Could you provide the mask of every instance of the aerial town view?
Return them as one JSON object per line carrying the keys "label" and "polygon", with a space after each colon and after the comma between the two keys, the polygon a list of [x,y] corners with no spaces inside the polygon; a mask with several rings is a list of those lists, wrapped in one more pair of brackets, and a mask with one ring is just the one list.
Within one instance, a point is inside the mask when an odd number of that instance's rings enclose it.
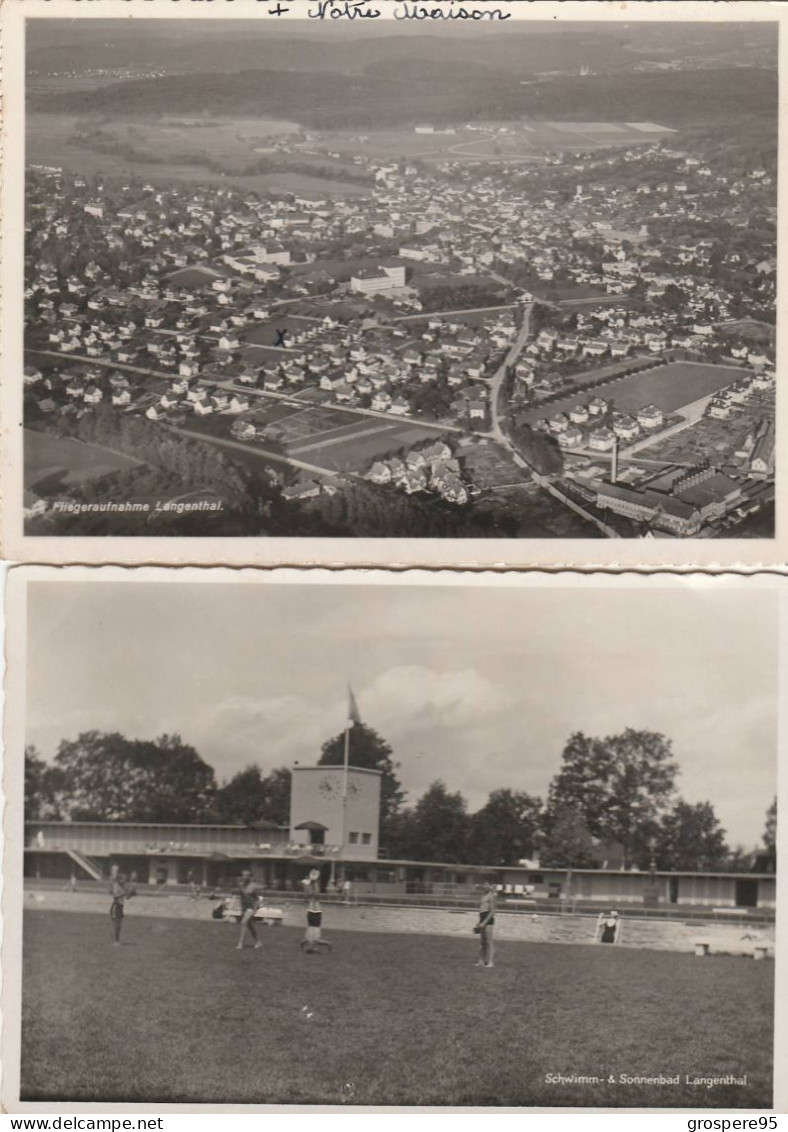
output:
{"label": "aerial town view", "polygon": [[351,23],[85,20],[28,20],[27,44],[24,470],[26,532],[35,535],[495,538],[774,538],[777,36],[772,23],[524,23],[430,30],[385,20],[364,29]]}

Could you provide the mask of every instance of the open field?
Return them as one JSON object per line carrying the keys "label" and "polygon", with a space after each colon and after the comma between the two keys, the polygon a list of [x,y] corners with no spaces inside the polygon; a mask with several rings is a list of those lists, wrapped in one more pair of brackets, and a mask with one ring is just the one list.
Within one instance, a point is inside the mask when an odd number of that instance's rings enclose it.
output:
{"label": "open field", "polygon": [[[625,413],[633,413],[650,404],[654,404],[667,414],[731,384],[745,374],[745,370],[724,366],[683,362],[673,362],[630,377],[616,379],[583,394],[582,398],[599,397],[613,403],[616,410]],[[550,404],[537,407],[527,414],[531,422],[562,412],[566,412],[578,402],[578,392]],[[589,380],[593,380],[593,370],[588,373]]]}
{"label": "open field", "polygon": [[496,443],[463,448],[462,454],[465,458],[465,469],[470,480],[481,489],[523,484],[529,481],[528,475],[516,465],[509,451]]}
{"label": "open field", "polygon": [[[158,182],[171,181],[200,184],[232,184],[261,193],[292,193],[312,198],[359,196],[369,193],[369,185],[342,180],[343,164],[335,163],[336,175],[324,176],[323,171],[333,164],[327,159],[315,164],[315,173],[287,170],[287,154],[266,155],[254,151],[266,143],[265,132],[273,123],[251,119],[208,124],[204,127],[154,123],[96,123],[103,134],[110,134],[110,145],[118,147],[119,152],[100,152],[79,141],[78,132],[85,122],[72,115],[59,115],[30,112],[26,119],[26,163],[60,167],[74,173],[109,175],[123,177],[137,175],[149,177]],[[265,157],[283,164],[283,169],[244,176],[240,170]],[[309,165],[309,159],[296,154],[293,159],[300,165]],[[152,159],[140,160],[139,153],[152,154]],[[274,125],[290,128],[290,124],[273,122]],[[207,160],[213,167],[201,163]]]}
{"label": "open field", "polygon": [[[413,445],[426,443],[445,434],[439,426],[421,425],[408,421],[339,411],[332,407],[296,406],[262,398],[255,401],[255,407],[243,415],[259,429],[258,439],[244,443],[251,452],[257,447],[265,449],[272,439],[283,446],[286,454],[294,460],[316,465],[330,472],[363,472],[377,459]],[[203,418],[195,418],[188,424],[191,431],[229,439],[232,416],[213,414]]]}
{"label": "open field", "polygon": [[399,316],[394,321],[404,325],[413,333],[421,333],[426,329],[429,321],[434,318],[441,318],[445,324],[458,324],[476,327],[483,325],[487,322],[495,319],[506,312],[517,312],[521,309],[517,303],[510,303],[463,311],[459,310],[445,315],[439,312],[412,316]]}
{"label": "open field", "polygon": [[362,134],[346,131],[319,134],[319,146],[337,153],[351,155],[360,154],[375,158],[416,158],[420,160],[534,160],[546,153],[563,150],[590,150],[608,146],[646,144],[669,137],[675,130],[651,123],[530,121],[493,123],[477,128],[458,127],[454,133],[418,133],[406,127],[394,130],[369,131]]}
{"label": "open field", "polygon": [[387,421],[381,418],[359,417],[355,422],[346,414],[343,421],[334,426],[308,438],[285,441],[288,454],[298,459],[312,460],[332,470],[361,472],[366,470],[374,460],[415,444],[427,442],[442,435],[441,429],[419,426],[407,421]]}
{"label": "open field", "polygon": [[65,486],[81,483],[138,465],[140,462],[127,455],[66,438],[59,438],[51,434],[32,430],[24,430],[24,484],[27,489],[46,495],[47,491],[60,490]]}
{"label": "open field", "polygon": [[[111,946],[109,918],[91,913],[37,911],[26,913],[24,932],[22,1051],[22,1096],[24,1100],[351,1104],[723,1107],[762,1107],[771,1104],[773,964],[722,956],[703,962],[685,954],[571,945],[500,942],[493,971],[474,969],[475,939],[339,932],[330,955],[303,955],[298,948],[301,931],[287,927],[265,931],[262,951],[235,952],[236,930],[228,924],[127,917],[121,948]],[[679,1075],[677,1085],[609,1084],[619,1076]],[[747,1084],[707,1087],[684,1082],[695,1076],[747,1075]],[[598,1083],[550,1083],[549,1075],[597,1078]]]}
{"label": "open field", "polygon": [[566,380],[571,381],[576,388],[580,390],[589,384],[605,377],[614,377],[626,371],[638,367],[644,369],[653,366],[653,358],[639,358],[635,356],[629,358],[570,374],[566,374]]}
{"label": "open field", "polygon": [[717,327],[723,334],[737,336],[749,341],[756,343],[766,342],[773,343],[776,335],[776,329],[773,325],[751,318],[743,318],[737,320],[721,324]]}

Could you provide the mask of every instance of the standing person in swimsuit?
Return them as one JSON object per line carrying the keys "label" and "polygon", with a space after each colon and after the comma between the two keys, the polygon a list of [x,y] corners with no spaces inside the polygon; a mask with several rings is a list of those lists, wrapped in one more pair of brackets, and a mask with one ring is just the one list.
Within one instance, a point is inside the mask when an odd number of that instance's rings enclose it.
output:
{"label": "standing person in swimsuit", "polygon": [[124,874],[118,873],[113,880],[110,892],[112,899],[110,914],[113,927],[113,946],[120,946],[120,938],[124,913],[124,906],[126,901],[136,894],[136,889],[131,885],[126,883]]}
{"label": "standing person in swimsuit", "polygon": [[301,942],[301,950],[309,953],[313,953],[322,947],[331,952],[332,946],[330,942],[321,938],[322,927],[322,911],[317,896],[313,894],[309,901],[307,911],[307,925],[305,937]]}
{"label": "standing person in swimsuit", "polygon": [[494,928],[495,906],[495,890],[493,885],[486,883],[479,907],[479,920],[476,927],[480,940],[480,958],[475,965],[487,968],[493,968],[494,946],[493,932]]}
{"label": "standing person in swimsuit", "polygon": [[611,944],[616,942],[619,928],[618,913],[614,910],[601,919],[600,932],[600,941],[603,943]]}
{"label": "standing person in swimsuit", "polygon": [[241,875],[240,885],[234,894],[239,897],[241,906],[241,928],[240,937],[236,949],[243,949],[247,930],[254,940],[254,948],[258,950],[262,945],[258,937],[254,920],[254,914],[259,904],[259,890],[252,878],[250,871],[244,870]]}

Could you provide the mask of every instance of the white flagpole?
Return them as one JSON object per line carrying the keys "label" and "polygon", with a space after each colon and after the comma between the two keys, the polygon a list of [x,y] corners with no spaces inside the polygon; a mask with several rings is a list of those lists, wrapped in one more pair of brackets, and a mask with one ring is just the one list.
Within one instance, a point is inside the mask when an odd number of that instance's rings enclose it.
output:
{"label": "white flagpole", "polygon": [[347,843],[347,811],[348,789],[349,753],[349,738],[351,725],[350,714],[350,706],[348,703],[348,715],[346,721],[344,744],[343,785],[342,791],[343,825],[342,852],[344,853]]}

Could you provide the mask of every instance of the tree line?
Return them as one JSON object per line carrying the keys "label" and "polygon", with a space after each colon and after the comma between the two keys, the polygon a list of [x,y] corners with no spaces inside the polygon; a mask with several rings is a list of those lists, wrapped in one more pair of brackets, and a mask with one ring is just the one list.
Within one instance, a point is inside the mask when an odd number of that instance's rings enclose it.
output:
{"label": "tree line", "polygon": [[[676,794],[677,767],[670,741],[658,733],[630,728],[604,739],[574,732],[564,747],[559,770],[550,783],[546,799],[507,787],[492,789],[484,805],[472,813],[462,793],[451,791],[441,779],[433,782],[413,805],[408,805],[391,746],[372,728],[361,723],[354,725],[350,739],[351,765],[381,771],[380,844],[388,858],[506,867],[537,858],[542,867],[576,868],[615,867],[668,870],[747,870],[751,856],[741,847],[731,849],[710,802],[689,803]],[[265,772],[254,763],[220,784],[212,767],[177,735],[164,735],[154,740],[131,740],[118,733],[91,731],[61,742],[53,761],[48,764],[33,746],[25,751],[25,819],[168,823],[289,824],[291,772],[287,766]],[[345,757],[343,732],[323,743],[318,765],[341,766]],[[776,797],[766,814],[762,841],[767,851],[776,851]]]}

